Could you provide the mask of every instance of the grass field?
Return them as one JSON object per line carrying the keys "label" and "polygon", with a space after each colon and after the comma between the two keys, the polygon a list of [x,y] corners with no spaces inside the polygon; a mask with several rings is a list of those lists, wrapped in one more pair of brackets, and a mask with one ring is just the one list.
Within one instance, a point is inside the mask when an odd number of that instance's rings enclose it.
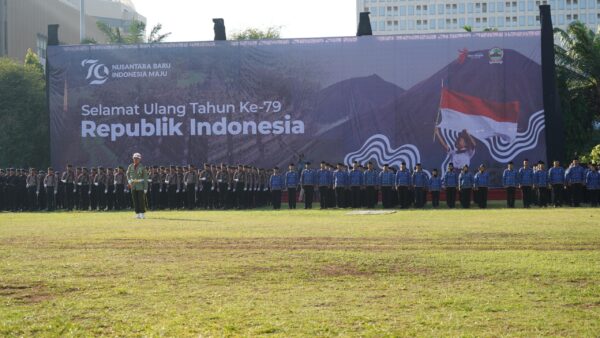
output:
{"label": "grass field", "polygon": [[598,209],[564,209],[538,210],[446,210],[400,211],[391,215],[351,216],[344,211],[311,211],[163,212],[149,213],[146,221],[133,220],[133,213],[66,213],[0,214],[0,336],[224,336],[337,336],[600,336],[600,214]]}

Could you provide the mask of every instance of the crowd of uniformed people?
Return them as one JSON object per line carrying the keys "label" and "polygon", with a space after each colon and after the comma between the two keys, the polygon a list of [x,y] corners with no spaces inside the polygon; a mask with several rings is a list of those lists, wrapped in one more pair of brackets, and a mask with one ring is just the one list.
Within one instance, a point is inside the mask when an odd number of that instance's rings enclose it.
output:
{"label": "crowd of uniformed people", "polygon": [[[150,210],[203,209],[250,209],[270,206],[275,209],[281,209],[282,192],[287,191],[289,209],[295,209],[297,200],[302,199],[305,209],[311,209],[314,201],[318,200],[320,208],[375,208],[381,203],[382,208],[423,208],[429,200],[434,208],[440,207],[440,192],[444,192],[447,208],[454,208],[458,204],[463,208],[469,208],[473,204],[486,209],[491,177],[483,164],[473,171],[467,166],[456,168],[450,163],[443,173],[435,169],[425,172],[419,163],[409,170],[403,162],[398,169],[387,165],[376,169],[371,161],[365,165],[354,163],[349,167],[341,163],[334,165],[321,161],[319,168],[312,168],[310,162],[297,169],[293,163],[283,170],[277,168],[265,169],[242,165],[235,166],[206,164],[201,167],[190,166],[147,167],[146,203]],[[130,185],[124,168],[87,168],[68,165],[62,173],[49,168],[45,171],[16,169],[0,170],[0,211],[72,210],[99,211],[132,209]],[[600,174],[595,164],[584,167],[575,160],[565,169],[556,160],[548,170],[541,161],[532,166],[526,159],[518,169],[510,162],[502,175],[502,187],[506,190],[507,208],[515,207],[517,191],[521,192],[523,207],[528,208],[533,205],[543,207],[568,205],[577,207],[584,203],[597,207],[600,191]]]}

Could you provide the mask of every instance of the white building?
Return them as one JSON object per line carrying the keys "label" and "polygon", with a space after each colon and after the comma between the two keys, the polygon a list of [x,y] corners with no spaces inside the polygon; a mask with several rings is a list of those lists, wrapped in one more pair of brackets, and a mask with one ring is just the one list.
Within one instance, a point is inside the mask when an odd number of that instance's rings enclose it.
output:
{"label": "white building", "polygon": [[[144,22],[146,22],[146,18],[137,12],[134,4],[132,0],[85,0],[85,9],[86,15],[93,18],[98,21],[104,22],[111,27],[118,28],[123,32],[127,33],[133,20]],[[59,0],[79,10],[80,5],[80,0]]]}
{"label": "white building", "polygon": [[471,26],[473,31],[482,31],[487,28],[494,28],[500,30],[524,30],[540,28],[539,5],[550,3],[554,27],[566,28],[569,23],[576,20],[582,21],[595,31],[600,23],[600,0],[549,0],[539,1],[529,0],[477,1],[463,0],[357,0],[357,14],[364,11],[369,11],[373,35],[451,32],[461,32],[466,25]]}

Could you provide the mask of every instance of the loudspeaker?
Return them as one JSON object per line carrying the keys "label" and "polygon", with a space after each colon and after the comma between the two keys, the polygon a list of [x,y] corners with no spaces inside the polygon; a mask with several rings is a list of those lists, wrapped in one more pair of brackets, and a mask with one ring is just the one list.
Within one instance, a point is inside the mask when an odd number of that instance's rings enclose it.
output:
{"label": "loudspeaker", "polygon": [[57,24],[50,24],[52,25],[48,25],[48,39],[47,43],[49,46],[54,45],[59,45],[59,40],[58,33],[59,25]]}
{"label": "loudspeaker", "polygon": [[372,30],[369,16],[370,12],[361,12],[359,18],[359,23],[357,32],[357,36],[373,35],[372,34]]}
{"label": "loudspeaker", "polygon": [[213,40],[218,41],[226,40],[226,31],[224,23],[224,19],[220,18],[215,18],[214,20],[213,18],[214,26],[214,32],[215,36]]}

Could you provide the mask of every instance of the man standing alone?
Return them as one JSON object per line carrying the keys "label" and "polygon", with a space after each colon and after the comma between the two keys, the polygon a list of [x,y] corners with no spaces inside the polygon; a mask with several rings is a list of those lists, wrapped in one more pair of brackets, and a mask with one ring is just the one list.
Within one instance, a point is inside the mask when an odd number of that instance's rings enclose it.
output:
{"label": "man standing alone", "polygon": [[144,214],[146,210],[146,202],[145,198],[148,187],[148,174],[145,167],[141,163],[141,154],[135,153],[133,156],[133,163],[129,165],[126,173],[128,185],[131,192],[134,207],[136,214],[136,218],[141,219],[145,219]]}

